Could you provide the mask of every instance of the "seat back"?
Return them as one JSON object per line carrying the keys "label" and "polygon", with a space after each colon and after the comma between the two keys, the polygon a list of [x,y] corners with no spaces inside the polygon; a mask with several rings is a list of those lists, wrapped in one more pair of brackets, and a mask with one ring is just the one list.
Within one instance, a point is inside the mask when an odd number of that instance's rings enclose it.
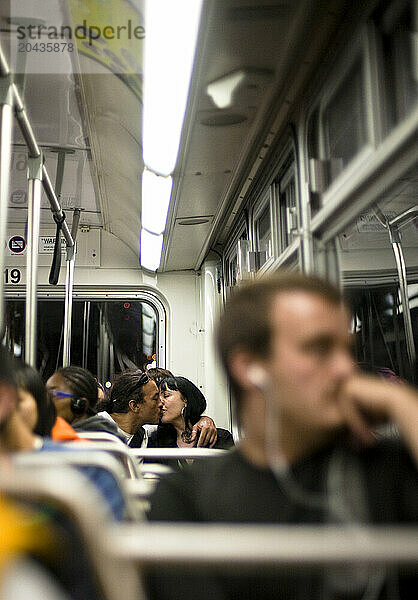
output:
{"label": "seat back", "polygon": [[[124,470],[125,477],[133,479],[141,478],[141,473],[137,466],[137,463],[128,446],[122,443],[120,445],[117,443],[106,441],[98,441],[93,444],[89,443],[83,444],[81,442],[77,443],[76,448],[86,450],[104,451],[111,455],[120,463]],[[65,444],[65,446],[73,448],[75,447],[72,443],[68,444]]]}
{"label": "seat back", "polygon": [[84,432],[77,432],[78,437],[83,439],[100,442],[110,442],[115,444],[119,447],[126,448],[126,444],[119,438],[117,436],[107,432],[97,431],[98,432],[89,431]]}
{"label": "seat back", "polygon": [[[61,542],[70,546],[64,549],[66,559],[70,559],[69,569],[72,565],[71,556],[77,558],[79,553],[82,557],[82,563],[87,562],[86,568],[89,578],[89,590],[94,589],[95,593],[89,597],[107,600],[120,600],[121,589],[119,581],[123,581],[123,600],[143,600],[144,596],[137,570],[134,565],[109,555],[105,547],[111,526],[108,519],[108,513],[104,508],[97,490],[76,470],[64,465],[34,469],[34,464],[19,464],[15,463],[12,469],[0,472],[0,493],[13,500],[23,504],[45,510],[47,515],[61,524],[65,522],[71,526],[65,529],[67,536]],[[59,565],[64,557],[58,554],[52,558]],[[74,572],[74,584],[79,584],[79,572]]]}
{"label": "seat back", "polygon": [[[13,464],[18,468],[30,468],[36,471],[42,469],[53,469],[58,466],[70,468],[73,467],[78,469],[82,472],[86,469],[93,467],[97,470],[107,473],[111,476],[122,497],[125,508],[125,516],[127,520],[135,521],[144,519],[144,514],[132,500],[132,496],[128,492],[125,484],[126,480],[123,465],[112,455],[94,448],[89,445],[86,450],[79,445],[69,445],[69,450],[62,450],[43,452],[36,452],[18,453],[13,456]],[[100,501],[103,504],[102,498]]]}

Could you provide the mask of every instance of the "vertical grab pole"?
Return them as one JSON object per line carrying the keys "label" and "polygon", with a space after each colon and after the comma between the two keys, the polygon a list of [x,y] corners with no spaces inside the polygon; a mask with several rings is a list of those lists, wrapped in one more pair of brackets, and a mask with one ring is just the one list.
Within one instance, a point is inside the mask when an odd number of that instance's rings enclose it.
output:
{"label": "vertical grab pole", "polygon": [[86,300],[84,304],[83,327],[83,337],[82,360],[82,367],[87,369],[88,361],[89,334],[90,313],[91,302]]}
{"label": "vertical grab pole", "polygon": [[28,157],[28,221],[27,258],[26,263],[27,271],[26,294],[25,333],[25,360],[31,366],[36,368],[36,327],[37,311],[38,247],[40,223],[40,217],[42,186],[42,178],[43,158],[42,151],[38,157]]}
{"label": "vertical grab pole", "polygon": [[416,355],[409,302],[408,295],[407,283],[406,266],[398,227],[389,225],[389,231],[390,239],[395,258],[398,274],[403,317],[405,333],[405,338],[410,374],[415,383],[415,367]]}
{"label": "vertical grab pole", "polygon": [[0,250],[0,339],[4,334],[5,325],[4,310],[4,275],[3,277],[5,258],[5,254],[4,249],[6,241],[10,174],[11,154],[13,115],[13,89],[10,75],[0,77],[0,109],[1,113],[0,150]]}
{"label": "vertical grab pole", "polygon": [[80,217],[80,209],[75,209],[73,216],[72,229],[71,234],[74,241],[74,246],[67,246],[67,257],[66,261],[67,265],[67,271],[65,289],[65,302],[64,325],[63,354],[63,367],[69,366],[71,361],[71,340],[72,318],[72,304],[73,294],[74,272],[76,249],[76,243],[75,243]]}

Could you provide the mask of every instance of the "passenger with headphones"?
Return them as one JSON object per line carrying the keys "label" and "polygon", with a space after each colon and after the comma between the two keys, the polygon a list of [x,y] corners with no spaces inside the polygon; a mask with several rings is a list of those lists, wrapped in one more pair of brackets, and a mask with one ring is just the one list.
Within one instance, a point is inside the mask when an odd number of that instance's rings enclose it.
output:
{"label": "passenger with headphones", "polygon": [[[239,422],[243,435],[237,449],[221,457],[196,465],[161,481],[151,501],[150,520],[179,521],[307,524],[320,523],[338,523],[346,526],[366,524],[416,524],[418,520],[418,393],[408,385],[399,385],[360,373],[353,359],[349,312],[338,289],[317,278],[286,272],[252,282],[235,290],[227,303],[218,328],[218,347],[235,399]],[[284,570],[275,575],[235,576],[229,573],[195,577],[186,571],[173,574],[160,568],[148,576],[149,597],[161,600],[194,600],[198,589],[200,600],[213,598],[249,600],[410,600],[417,597],[418,573],[399,575],[395,569],[382,569],[365,565],[363,569]],[[375,425],[390,421],[398,427],[401,439],[377,439],[373,432]]]}
{"label": "passenger with headphones", "polygon": [[98,402],[98,387],[96,379],[88,370],[77,366],[59,368],[47,381],[46,387],[54,402],[58,416],[62,418],[73,427],[76,432],[95,431],[104,431],[123,439],[118,430],[117,426],[113,423],[96,414],[96,406]]}

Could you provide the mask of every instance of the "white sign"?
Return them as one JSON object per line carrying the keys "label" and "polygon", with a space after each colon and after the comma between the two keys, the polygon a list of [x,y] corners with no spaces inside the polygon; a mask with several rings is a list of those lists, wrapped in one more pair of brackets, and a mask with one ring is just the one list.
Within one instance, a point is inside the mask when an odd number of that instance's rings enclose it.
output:
{"label": "white sign", "polygon": [[[55,235],[50,236],[40,236],[38,246],[38,254],[53,254],[54,250],[55,242]],[[61,235],[60,241],[61,243],[61,252],[64,252],[66,248],[66,243],[65,238]]]}

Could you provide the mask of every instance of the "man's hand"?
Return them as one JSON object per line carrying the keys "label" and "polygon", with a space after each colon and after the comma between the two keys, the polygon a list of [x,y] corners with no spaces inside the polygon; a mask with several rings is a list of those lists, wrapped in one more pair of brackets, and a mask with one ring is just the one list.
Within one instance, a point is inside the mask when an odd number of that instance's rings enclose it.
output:
{"label": "man's hand", "polygon": [[376,441],[372,431],[376,425],[389,421],[397,425],[404,440],[418,460],[418,395],[415,389],[407,385],[401,385],[365,375],[356,375],[345,382],[340,392],[339,397],[340,404],[346,418],[346,422],[349,428],[358,439],[367,445],[371,445]]}
{"label": "man's hand", "polygon": [[375,438],[372,432],[376,425],[389,421],[392,417],[391,407],[392,401],[392,397],[396,395],[397,384],[389,383],[376,378],[363,375],[357,375],[346,381],[340,392],[339,397],[341,407],[346,418],[346,423],[353,434],[361,441],[367,445],[373,444]]}
{"label": "man's hand", "polygon": [[199,435],[197,447],[207,447],[212,448],[215,444],[217,440],[217,434],[216,427],[214,421],[210,417],[204,416],[193,426],[191,441],[194,442],[197,435]]}

